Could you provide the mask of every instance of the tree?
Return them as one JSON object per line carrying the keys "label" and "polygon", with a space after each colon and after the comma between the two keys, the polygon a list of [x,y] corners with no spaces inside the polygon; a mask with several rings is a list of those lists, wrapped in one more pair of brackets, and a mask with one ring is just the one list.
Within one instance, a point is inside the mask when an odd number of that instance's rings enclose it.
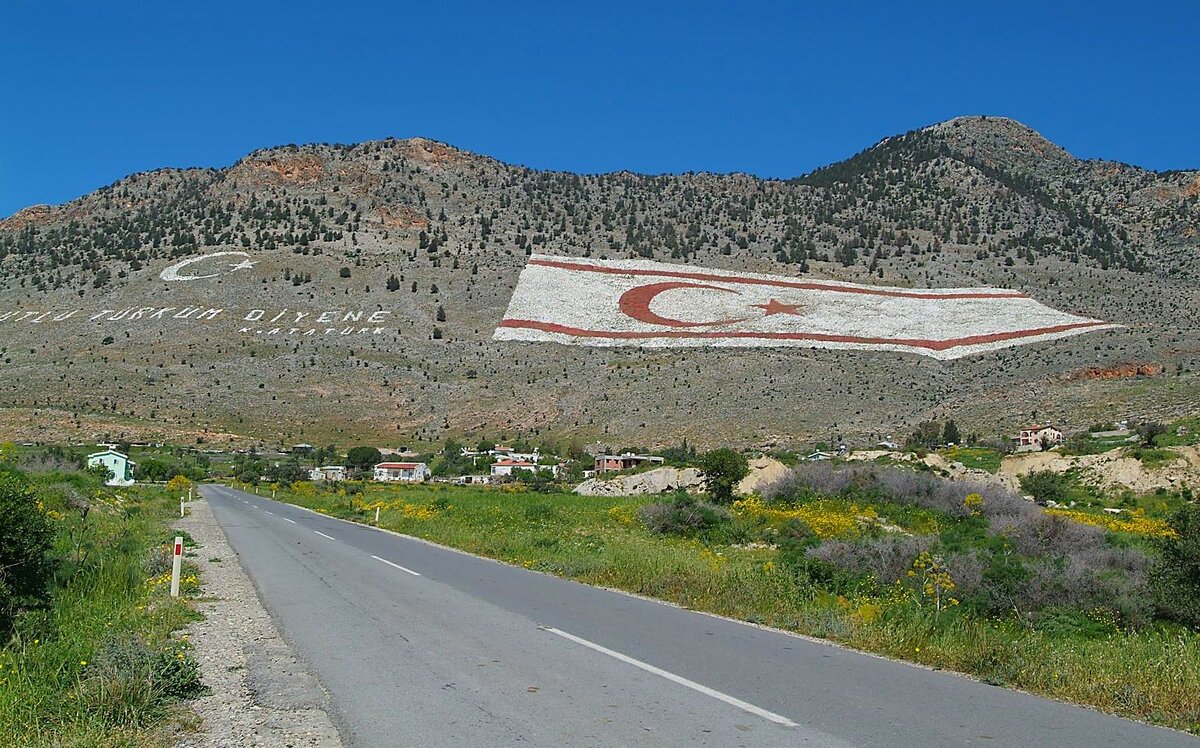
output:
{"label": "tree", "polygon": [[445,310],[443,306],[439,305],[436,312],[436,321],[441,322],[446,322],[446,314]]}
{"label": "tree", "polygon": [[40,509],[40,502],[31,489],[15,476],[0,477],[0,640],[5,640],[14,615],[21,609],[40,604],[47,598],[47,587],[53,572],[53,563],[49,555],[54,538],[54,530],[48,518]]}
{"label": "tree", "polygon": [[394,292],[398,290],[400,286],[399,279],[393,274],[389,276],[386,282],[386,287],[389,292]]}
{"label": "tree", "polygon": [[347,457],[346,461],[348,466],[361,470],[367,469],[382,461],[382,453],[376,448],[368,446],[357,446],[351,448],[347,453]]}
{"label": "tree", "polygon": [[339,276],[342,278],[351,278],[351,272],[349,267],[342,267],[339,271]]}
{"label": "tree", "polygon": [[1200,629],[1200,505],[1184,505],[1170,517],[1169,522],[1176,535],[1164,537],[1159,543],[1161,557],[1151,573],[1152,588],[1160,615],[1195,629]]}
{"label": "tree", "polygon": [[936,446],[942,431],[938,424],[933,421],[927,421],[919,424],[917,429],[911,434],[906,445],[911,449],[922,448],[931,448]]}
{"label": "tree", "polygon": [[1136,427],[1136,431],[1145,446],[1154,446],[1154,441],[1156,436],[1166,433],[1166,428],[1162,423],[1156,422],[1139,423]]}
{"label": "tree", "polygon": [[723,503],[732,503],[733,492],[737,485],[749,472],[748,462],[742,454],[730,448],[720,448],[703,454],[697,461],[698,466],[704,474],[705,490],[717,501]]}
{"label": "tree", "polygon": [[961,433],[953,420],[946,420],[943,429],[943,435],[942,439],[944,444],[960,444],[962,440]]}

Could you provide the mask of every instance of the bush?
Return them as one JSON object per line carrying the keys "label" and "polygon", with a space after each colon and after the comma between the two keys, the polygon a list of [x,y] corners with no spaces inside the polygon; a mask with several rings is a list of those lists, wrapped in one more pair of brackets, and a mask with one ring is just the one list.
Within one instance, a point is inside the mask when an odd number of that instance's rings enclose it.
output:
{"label": "bush", "polygon": [[1026,493],[1033,496],[1036,501],[1043,503],[1052,501],[1061,504],[1069,502],[1069,493],[1074,481],[1067,474],[1048,471],[1034,471],[1020,478],[1020,485]]}
{"label": "bush", "polygon": [[1159,542],[1161,555],[1151,574],[1151,583],[1155,603],[1161,616],[1178,622],[1194,629],[1200,629],[1200,505],[1186,505],[1171,515],[1169,522],[1176,535],[1164,538]]}
{"label": "bush", "polygon": [[113,725],[138,725],[148,723],[161,715],[166,704],[203,695],[208,691],[201,681],[198,663],[178,646],[155,651],[134,635],[109,635],[102,643],[79,685],[80,698],[90,711]]}
{"label": "bush", "polygon": [[38,500],[31,489],[15,476],[0,476],[0,640],[5,639],[18,610],[43,604],[48,596],[48,586],[55,568],[49,553],[54,537],[54,530],[48,518],[42,513]]}
{"label": "bush", "polygon": [[670,503],[649,504],[638,509],[639,518],[649,531],[661,534],[693,535],[716,528],[730,521],[732,517],[731,513],[724,508],[707,502],[701,501],[681,490],[677,494],[675,500]]}

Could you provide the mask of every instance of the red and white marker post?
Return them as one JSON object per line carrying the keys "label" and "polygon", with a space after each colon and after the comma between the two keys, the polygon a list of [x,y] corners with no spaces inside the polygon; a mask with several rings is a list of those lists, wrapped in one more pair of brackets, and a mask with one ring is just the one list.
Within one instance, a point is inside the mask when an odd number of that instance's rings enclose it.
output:
{"label": "red and white marker post", "polygon": [[177,535],[174,540],[173,555],[173,566],[170,593],[172,597],[178,597],[180,580],[182,558],[183,554],[183,538]]}

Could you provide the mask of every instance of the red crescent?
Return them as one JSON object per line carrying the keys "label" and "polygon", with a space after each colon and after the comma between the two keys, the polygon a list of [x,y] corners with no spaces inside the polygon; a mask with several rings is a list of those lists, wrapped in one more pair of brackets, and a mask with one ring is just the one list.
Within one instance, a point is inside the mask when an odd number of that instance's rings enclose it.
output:
{"label": "red crescent", "polygon": [[711,290],[740,294],[738,291],[717,286],[682,282],[662,282],[635,287],[621,295],[618,306],[623,314],[639,321],[670,327],[693,327],[722,325],[743,321],[747,318],[728,319],[709,322],[688,322],[658,315],[650,309],[650,305],[659,294],[669,290],[681,288],[691,288]]}

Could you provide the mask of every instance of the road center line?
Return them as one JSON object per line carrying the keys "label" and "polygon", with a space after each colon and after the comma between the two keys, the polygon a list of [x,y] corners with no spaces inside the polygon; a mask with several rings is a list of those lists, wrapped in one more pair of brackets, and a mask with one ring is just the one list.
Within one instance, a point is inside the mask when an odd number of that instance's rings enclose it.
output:
{"label": "road center line", "polygon": [[314,533],[321,536],[331,540],[337,540],[331,536],[330,536],[319,531],[314,530]]}
{"label": "road center line", "polygon": [[264,511],[266,514],[274,516],[274,513],[268,510],[264,510]]}
{"label": "road center line", "polygon": [[371,557],[376,560],[412,575],[417,576],[421,576],[421,574],[417,572],[395,563],[377,556],[373,555]]}
{"label": "road center line", "polygon": [[746,712],[787,727],[797,727],[799,724],[787,718],[680,676],[561,630],[547,626],[539,626],[539,628],[586,647],[698,692],[736,707]]}
{"label": "road center line", "polygon": [[297,524],[296,523],[295,521],[285,517],[282,517],[283,520],[293,524]]}

